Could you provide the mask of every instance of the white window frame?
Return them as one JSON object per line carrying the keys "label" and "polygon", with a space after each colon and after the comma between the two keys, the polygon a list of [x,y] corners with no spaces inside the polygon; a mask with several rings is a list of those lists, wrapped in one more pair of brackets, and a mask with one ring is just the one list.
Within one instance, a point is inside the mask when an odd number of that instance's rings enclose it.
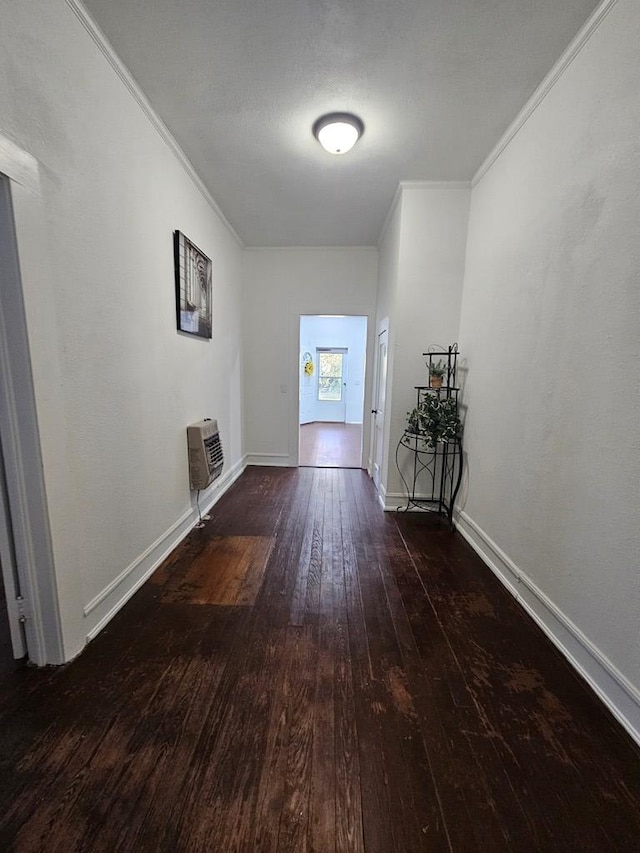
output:
{"label": "white window frame", "polygon": [[[344,348],[316,348],[316,360],[318,371],[318,377],[316,397],[318,402],[325,404],[341,404],[345,403],[345,366],[348,350]],[[341,358],[340,391],[340,397],[337,399],[327,399],[320,396],[321,381],[322,377],[321,368],[321,357],[326,354],[339,354]],[[338,377],[328,377],[332,379]]]}

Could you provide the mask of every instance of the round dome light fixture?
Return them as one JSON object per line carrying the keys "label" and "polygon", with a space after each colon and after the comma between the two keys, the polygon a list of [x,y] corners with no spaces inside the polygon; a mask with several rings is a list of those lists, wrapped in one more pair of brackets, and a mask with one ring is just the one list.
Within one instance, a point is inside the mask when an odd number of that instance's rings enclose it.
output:
{"label": "round dome light fixture", "polygon": [[348,152],[356,143],[364,131],[364,124],[360,118],[350,113],[331,113],[318,118],[313,125],[313,134],[325,150],[333,154],[342,154]]}

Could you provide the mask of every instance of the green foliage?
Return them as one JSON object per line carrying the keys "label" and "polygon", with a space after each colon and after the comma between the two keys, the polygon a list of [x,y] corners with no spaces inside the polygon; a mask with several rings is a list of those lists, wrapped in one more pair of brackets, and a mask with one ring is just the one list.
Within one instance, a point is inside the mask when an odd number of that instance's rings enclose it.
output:
{"label": "green foliage", "polygon": [[343,389],[342,375],[343,371],[343,353],[330,353],[320,352],[318,361],[319,367],[318,392],[318,399],[322,401],[341,401]]}
{"label": "green foliage", "polygon": [[425,444],[435,446],[437,442],[454,440],[460,433],[460,420],[458,416],[456,401],[452,398],[442,398],[436,394],[426,394],[417,407],[407,414],[408,431],[424,438]]}
{"label": "green foliage", "polygon": [[319,372],[321,376],[332,377],[342,377],[343,356],[342,353],[327,353],[321,352],[319,355]]}
{"label": "green foliage", "polygon": [[430,362],[428,365],[429,375],[437,377],[444,377],[447,367],[446,363],[440,359],[436,362]]}

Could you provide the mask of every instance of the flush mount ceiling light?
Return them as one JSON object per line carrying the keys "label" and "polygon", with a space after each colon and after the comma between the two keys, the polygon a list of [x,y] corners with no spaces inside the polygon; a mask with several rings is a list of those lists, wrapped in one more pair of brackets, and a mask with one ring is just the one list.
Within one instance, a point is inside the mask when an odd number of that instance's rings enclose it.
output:
{"label": "flush mount ceiling light", "polygon": [[331,113],[318,118],[312,128],[313,134],[325,150],[333,154],[342,154],[348,152],[355,144],[364,131],[364,125],[361,119],[350,113]]}

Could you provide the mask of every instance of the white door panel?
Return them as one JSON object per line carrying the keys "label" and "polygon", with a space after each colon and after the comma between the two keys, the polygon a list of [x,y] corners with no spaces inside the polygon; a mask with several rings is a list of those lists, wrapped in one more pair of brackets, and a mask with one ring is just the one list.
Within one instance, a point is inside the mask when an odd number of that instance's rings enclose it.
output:
{"label": "white door panel", "polygon": [[17,598],[19,593],[13,533],[11,527],[9,515],[9,508],[1,446],[0,449],[0,564],[4,589],[14,659],[23,658],[27,653],[24,633],[20,620]]}
{"label": "white door panel", "polygon": [[376,359],[376,383],[374,399],[374,407],[372,411],[373,421],[373,477],[376,488],[380,489],[383,460],[384,432],[384,416],[386,392],[388,345],[388,329],[383,329],[378,336]]}

